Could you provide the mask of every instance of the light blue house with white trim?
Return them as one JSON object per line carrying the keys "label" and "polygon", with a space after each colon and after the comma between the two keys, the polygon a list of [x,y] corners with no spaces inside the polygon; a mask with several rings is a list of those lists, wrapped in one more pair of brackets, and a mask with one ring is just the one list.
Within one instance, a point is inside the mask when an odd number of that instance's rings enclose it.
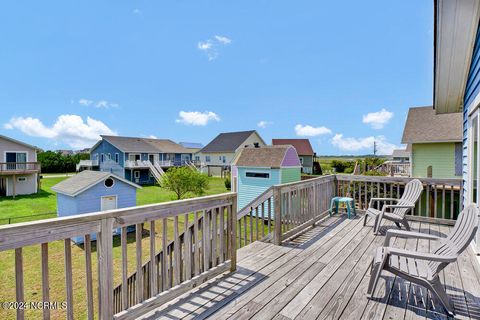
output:
{"label": "light blue house with white trim", "polygon": [[100,140],[90,149],[90,160],[82,161],[78,167],[79,171],[84,168],[112,173],[129,181],[139,184],[153,184],[159,181],[165,169],[174,166],[181,166],[190,164],[192,160],[192,150],[184,147],[171,140],[162,139],[131,137],[111,136],[102,135]]}
{"label": "light blue house with white trim", "polygon": [[273,185],[298,181],[301,181],[301,170],[302,166],[295,148],[290,145],[275,145],[277,146],[249,147],[241,149],[235,157],[232,163],[231,183],[232,187],[232,191],[237,192],[237,208],[241,209]]}
{"label": "light blue house with white trim", "polygon": [[[141,187],[127,180],[108,172],[95,171],[85,170],[55,185],[51,189],[57,193],[57,215],[61,217],[116,209],[136,206],[136,190]],[[83,239],[78,237],[73,240],[77,243],[82,243]]]}

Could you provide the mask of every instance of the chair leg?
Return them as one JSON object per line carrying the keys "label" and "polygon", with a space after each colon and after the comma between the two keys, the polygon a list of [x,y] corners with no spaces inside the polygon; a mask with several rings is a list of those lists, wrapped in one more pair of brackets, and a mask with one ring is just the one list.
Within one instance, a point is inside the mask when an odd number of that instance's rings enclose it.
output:
{"label": "chair leg", "polygon": [[367,291],[367,295],[371,297],[373,297],[379,279],[385,262],[386,257],[384,257],[383,261],[379,262],[374,262],[372,259],[372,264],[370,276],[370,279]]}
{"label": "chair leg", "polygon": [[366,212],[364,218],[363,226],[366,226],[367,222],[368,215]]}
{"label": "chair leg", "polygon": [[374,228],[374,234],[377,235],[379,234],[380,224],[381,224],[381,220],[379,216],[378,215],[375,219]]}
{"label": "chair leg", "polygon": [[451,300],[447,294],[444,287],[440,281],[441,280],[437,277],[434,281],[429,284],[431,284],[431,288],[432,293],[436,295],[439,299],[443,306],[449,314],[453,315],[455,314],[453,304]]}
{"label": "chair leg", "polygon": [[407,219],[404,217],[402,221],[402,223],[407,231],[410,231],[411,230]]}

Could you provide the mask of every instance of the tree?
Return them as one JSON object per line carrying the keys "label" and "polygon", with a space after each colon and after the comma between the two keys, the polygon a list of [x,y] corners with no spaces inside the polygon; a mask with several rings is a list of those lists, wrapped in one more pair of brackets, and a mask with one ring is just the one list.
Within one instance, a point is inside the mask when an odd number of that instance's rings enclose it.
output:
{"label": "tree", "polygon": [[177,200],[181,199],[189,193],[192,193],[198,196],[202,196],[209,185],[208,176],[199,172],[188,167],[173,167],[168,170],[162,177],[161,187],[162,187],[175,193],[177,197]]}

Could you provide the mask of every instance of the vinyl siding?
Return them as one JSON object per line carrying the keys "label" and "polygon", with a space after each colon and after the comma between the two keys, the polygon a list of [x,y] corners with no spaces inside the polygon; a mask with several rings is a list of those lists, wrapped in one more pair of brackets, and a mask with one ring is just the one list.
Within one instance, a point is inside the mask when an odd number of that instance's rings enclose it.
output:
{"label": "vinyl siding", "polygon": [[300,181],[301,179],[301,170],[298,166],[298,168],[284,168],[280,169],[281,171],[281,184],[286,183]]}
{"label": "vinyl siding", "polygon": [[426,144],[412,144],[412,154],[413,176],[416,177],[423,178],[427,177],[427,171],[429,166],[432,166],[432,178],[459,178],[459,176],[455,176],[455,143],[428,143]]}
{"label": "vinyl siding", "polygon": [[[275,185],[280,183],[280,169],[266,169],[242,167],[243,168],[238,168],[238,198],[237,205],[239,210],[246,206],[248,203],[256,198],[271,186]],[[254,178],[246,177],[245,172],[266,172],[270,173],[270,177],[268,179],[264,178]]]}
{"label": "vinyl siding", "polygon": [[469,73],[467,81],[464,99],[463,120],[463,170],[464,201],[467,194],[467,188],[468,190],[467,182],[468,170],[467,166],[468,148],[468,144],[467,140],[468,134],[468,117],[469,111],[476,107],[473,104],[473,102],[480,92],[480,27],[477,31],[476,41],[473,54]]}
{"label": "vinyl siding", "polygon": [[95,149],[90,151],[90,158],[94,160],[97,154],[99,162],[101,159],[101,153],[105,154],[105,159],[108,159],[106,155],[106,154],[110,153],[111,154],[111,158],[114,162],[115,160],[115,153],[119,153],[119,165],[123,167],[124,163],[124,153],[120,150],[107,141],[106,140],[102,140],[102,141]]}

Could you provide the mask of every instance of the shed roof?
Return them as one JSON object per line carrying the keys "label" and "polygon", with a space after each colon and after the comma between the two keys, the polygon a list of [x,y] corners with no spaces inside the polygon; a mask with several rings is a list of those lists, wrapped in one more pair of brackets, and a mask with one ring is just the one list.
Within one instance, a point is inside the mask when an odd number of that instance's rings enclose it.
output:
{"label": "shed roof", "polygon": [[296,153],[294,147],[290,145],[278,145],[274,146],[265,146],[257,148],[251,147],[243,148],[235,159],[232,164],[239,167],[261,167],[278,168],[282,167],[285,158],[289,150]]}
{"label": "shed roof", "polygon": [[290,145],[294,146],[299,156],[300,155],[314,155],[314,152],[309,140],[310,139],[272,139],[272,145]]}
{"label": "shed roof", "polygon": [[112,136],[102,135],[101,137],[119,149],[124,152],[132,152],[155,153],[189,153],[191,151],[171,140],[167,139],[160,139],[146,138],[134,137]]}
{"label": "shed roof", "polygon": [[138,188],[142,188],[136,184],[122,178],[109,172],[95,171],[85,170],[67,179],[62,181],[51,188],[53,191],[74,197],[83,192],[87,190],[100,182],[110,177],[123,182],[133,187]]}
{"label": "shed roof", "polygon": [[212,141],[203,148],[200,152],[236,152],[237,149],[242,146],[246,139],[250,137],[253,133],[257,133],[254,129],[249,131],[231,132],[221,133],[215,137]]}
{"label": "shed roof", "polygon": [[462,119],[462,113],[437,114],[433,108],[431,106],[427,107],[418,107],[410,108],[408,114],[403,134],[402,144],[417,143],[442,142],[457,142],[462,141],[462,132],[463,128]]}
{"label": "shed roof", "polygon": [[394,158],[408,158],[410,155],[410,151],[409,151],[405,149],[395,149],[394,151],[393,149],[392,156]]}

